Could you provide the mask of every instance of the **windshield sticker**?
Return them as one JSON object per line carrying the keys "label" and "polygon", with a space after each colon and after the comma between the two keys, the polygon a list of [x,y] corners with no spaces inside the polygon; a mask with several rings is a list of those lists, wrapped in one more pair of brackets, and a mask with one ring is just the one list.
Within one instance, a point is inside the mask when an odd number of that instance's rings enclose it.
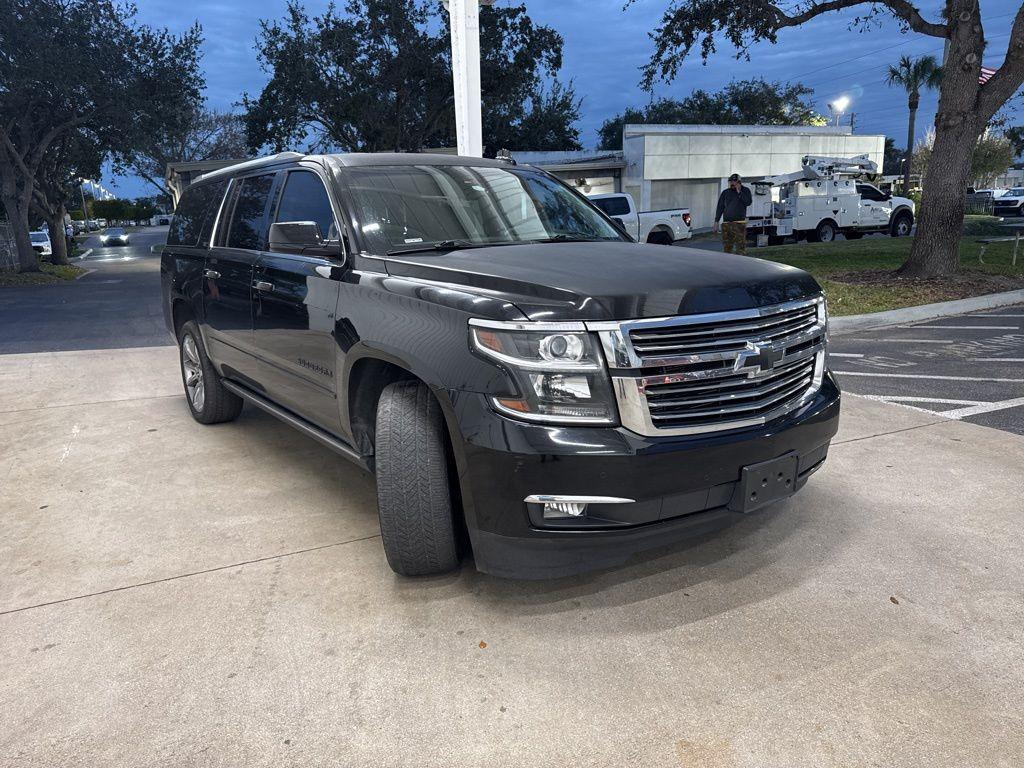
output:
{"label": "windshield sticker", "polygon": [[405,238],[403,243],[418,243],[423,242],[423,238]]}

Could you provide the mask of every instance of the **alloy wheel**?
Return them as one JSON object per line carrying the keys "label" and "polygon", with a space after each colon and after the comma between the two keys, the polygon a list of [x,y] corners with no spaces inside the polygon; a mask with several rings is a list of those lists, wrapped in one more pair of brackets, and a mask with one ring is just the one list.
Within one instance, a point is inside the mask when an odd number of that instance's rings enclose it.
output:
{"label": "alloy wheel", "polygon": [[194,338],[190,333],[184,337],[182,344],[182,361],[187,397],[195,411],[201,412],[205,403],[205,390],[202,365],[197,345]]}

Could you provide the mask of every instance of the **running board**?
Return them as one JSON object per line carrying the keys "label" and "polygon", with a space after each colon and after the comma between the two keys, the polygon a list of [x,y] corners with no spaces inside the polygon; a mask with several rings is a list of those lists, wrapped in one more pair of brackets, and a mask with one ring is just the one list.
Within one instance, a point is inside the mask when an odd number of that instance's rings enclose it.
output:
{"label": "running board", "polygon": [[230,380],[225,379],[221,382],[228,390],[291,426],[365,469],[370,471],[367,462],[348,444],[317,426],[268,400],[262,396],[245,387]]}

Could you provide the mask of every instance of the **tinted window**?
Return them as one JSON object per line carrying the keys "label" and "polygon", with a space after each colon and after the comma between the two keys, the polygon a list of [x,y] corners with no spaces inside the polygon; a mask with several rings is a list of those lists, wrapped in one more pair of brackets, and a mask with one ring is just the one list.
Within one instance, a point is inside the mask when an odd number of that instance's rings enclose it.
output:
{"label": "tinted window", "polygon": [[339,239],[339,234],[335,225],[333,212],[327,192],[320,178],[314,173],[307,171],[295,171],[288,174],[275,219],[276,222],[303,222],[312,221],[318,224],[321,238],[331,240]]}
{"label": "tinted window", "polygon": [[265,213],[274,178],[273,173],[239,180],[237,193],[231,219],[227,242],[228,247],[256,250],[260,249],[264,240]]}
{"label": "tinted window", "polygon": [[884,195],[876,188],[870,185],[857,185],[857,191],[863,199],[874,201],[880,201],[884,200]]}
{"label": "tinted window", "polygon": [[629,214],[629,203],[625,198],[619,197],[609,198],[591,199],[594,204],[608,215],[614,217],[621,217]]}
{"label": "tinted window", "polygon": [[41,232],[32,232],[31,235],[31,242],[40,243],[45,243],[48,239],[48,234]]}
{"label": "tinted window", "polygon": [[169,245],[205,246],[209,244],[210,235],[217,212],[227,184],[225,179],[187,188],[184,192],[172,219],[167,241]]}

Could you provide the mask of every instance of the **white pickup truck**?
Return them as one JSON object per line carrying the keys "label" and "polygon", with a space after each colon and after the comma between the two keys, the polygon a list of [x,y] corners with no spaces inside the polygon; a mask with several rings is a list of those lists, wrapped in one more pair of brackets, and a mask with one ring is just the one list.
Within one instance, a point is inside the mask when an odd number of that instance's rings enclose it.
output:
{"label": "white pickup truck", "polygon": [[609,193],[587,196],[590,200],[608,216],[619,221],[630,235],[639,242],[668,245],[691,237],[691,218],[689,209],[672,209],[644,212],[639,212],[636,208],[631,195],[623,193]]}

